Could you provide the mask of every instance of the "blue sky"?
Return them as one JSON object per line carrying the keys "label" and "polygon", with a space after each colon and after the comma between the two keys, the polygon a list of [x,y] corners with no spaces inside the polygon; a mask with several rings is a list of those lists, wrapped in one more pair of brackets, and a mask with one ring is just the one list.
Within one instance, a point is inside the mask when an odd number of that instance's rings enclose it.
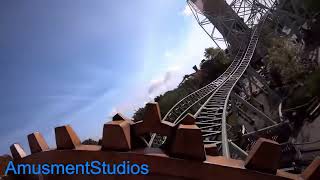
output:
{"label": "blue sky", "polygon": [[0,154],[8,153],[10,144],[17,142],[22,144],[24,149],[28,151],[27,140],[27,134],[37,131],[42,133],[51,147],[55,147],[54,134],[54,127],[70,123],[82,140],[90,137],[96,139],[101,137],[103,124],[108,121],[115,112],[121,112],[129,116],[133,114],[134,110],[143,105],[157,95],[175,87],[181,80],[184,74],[192,72],[192,66],[200,62],[205,47],[214,45],[197,24],[186,7],[185,0],[160,0],[156,1],[140,0],[135,1],[77,0],[59,0],[53,1],[31,0],[25,1],[12,0],[8,1],[0,1],[0,94],[1,98],[0,105],[1,122],[0,131]]}

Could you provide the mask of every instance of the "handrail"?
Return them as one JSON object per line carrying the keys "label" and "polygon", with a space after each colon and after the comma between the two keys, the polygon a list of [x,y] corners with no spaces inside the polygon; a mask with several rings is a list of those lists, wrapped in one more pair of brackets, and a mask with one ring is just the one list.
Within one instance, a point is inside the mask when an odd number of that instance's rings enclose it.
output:
{"label": "handrail", "polygon": [[[225,72],[217,78],[217,79],[206,86],[190,94],[181,100],[172,107],[162,120],[173,123],[176,125],[181,121],[183,116],[188,110],[205,97],[210,95],[206,102],[202,105],[195,115],[197,119],[196,123],[200,128],[204,139],[204,143],[212,143],[221,144],[222,153],[226,158],[230,158],[229,145],[229,141],[227,135],[227,125],[226,116],[230,94],[232,90],[249,65],[256,48],[262,27],[268,15],[268,14],[262,17],[262,21],[253,29],[251,37],[244,53],[242,49],[239,50],[235,59]],[[153,138],[157,136],[153,134],[152,142],[154,139],[160,139],[160,145],[163,144],[166,138],[162,139],[160,135],[159,138]],[[149,143],[149,144],[153,144],[153,142]]]}
{"label": "handrail", "polygon": [[[210,143],[215,142],[220,139],[220,143],[222,146],[222,153],[226,158],[230,158],[229,146],[226,126],[227,128],[226,115],[228,106],[228,102],[231,91],[245,71],[249,65],[254,53],[255,49],[256,48],[261,27],[266,17],[264,17],[263,22],[258,25],[254,29],[246,50],[245,54],[240,63],[230,76],[228,78],[210,97],[202,106],[196,114],[198,124],[212,122],[212,124],[217,124],[217,122],[220,122],[220,128],[217,130],[221,133],[212,133],[213,129],[212,128],[208,129],[208,125],[200,127],[203,131],[203,137],[211,139],[209,140],[203,140]],[[209,108],[213,106],[215,108]],[[222,108],[222,113],[220,112]]]}
{"label": "handrail", "polygon": [[[198,99],[190,105],[185,108],[181,113],[180,111],[180,115],[174,119],[170,121],[168,122],[172,122],[173,121],[174,124],[178,124],[182,119],[183,115],[186,114],[187,111],[197,103],[206,97],[210,94],[211,94],[219,87],[236,68],[239,64],[242,57],[244,53],[243,49],[239,49],[237,54],[234,60],[229,66],[224,73],[221,74],[217,79],[210,83],[206,86],[190,94],[175,104],[168,112],[162,120],[163,121],[168,121],[168,116],[169,118],[171,113],[172,115],[177,106],[181,104],[190,97],[205,88],[212,88],[210,91]],[[155,139],[157,140],[161,139],[161,137],[157,137],[154,133],[150,136],[152,137],[149,144],[148,142],[148,146],[151,147],[152,144],[154,144]],[[217,84],[215,83],[219,83],[219,85],[211,87],[212,84]],[[163,143],[166,139],[165,137],[164,139],[160,141],[164,141],[160,143]]]}
{"label": "handrail", "polygon": [[[210,91],[206,93],[196,100],[184,110],[182,111],[184,112],[179,113],[178,117],[173,120],[173,121],[177,121],[178,120],[194,105],[210,94],[222,84],[228,76],[228,75],[232,73],[235,68],[239,63],[240,61],[238,55],[241,55],[240,50],[239,50],[235,59],[229,66],[224,73],[221,74],[218,78],[207,85],[188,95],[179,101],[170,109],[162,120],[163,121],[167,121],[172,122],[172,119],[167,119],[169,118],[171,114],[173,114],[175,109],[185,101],[198,93],[202,91],[206,91],[206,89],[212,89]],[[220,53],[221,52],[219,52],[215,57]]]}

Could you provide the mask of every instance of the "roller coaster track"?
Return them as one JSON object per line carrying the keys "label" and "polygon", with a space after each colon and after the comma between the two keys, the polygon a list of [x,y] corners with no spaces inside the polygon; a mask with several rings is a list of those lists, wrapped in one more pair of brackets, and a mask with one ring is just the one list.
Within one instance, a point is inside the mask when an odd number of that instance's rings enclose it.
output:
{"label": "roller coaster track", "polygon": [[[225,80],[232,74],[239,64],[244,54],[244,50],[243,49],[239,49],[236,56],[225,72],[221,74],[218,78],[207,85],[203,87],[188,95],[179,101],[170,109],[162,120],[163,121],[165,121],[175,123],[183,118],[185,114],[187,114],[191,108],[195,106],[197,104],[202,104],[200,102],[213,93],[218,87],[222,85]],[[152,134],[151,139],[149,143],[147,143],[150,147],[153,143],[153,146],[160,146],[165,140],[166,139],[156,134]],[[220,52],[216,55],[217,56]]]}
{"label": "roller coaster track", "polygon": [[[97,145],[84,145],[74,130],[68,125],[58,127],[54,129],[56,148],[50,148],[41,133],[37,132],[31,133],[27,137],[31,154],[27,155],[20,144],[15,143],[10,146],[11,155],[0,156],[0,180],[27,179],[49,180],[80,179],[93,179],[97,180],[116,179],[176,179],[198,179],[209,180],[213,178],[218,179],[262,179],[278,180],[282,179],[293,180],[302,179],[306,180],[319,179],[320,159],[316,158],[301,174],[286,172],[287,170],[295,170],[295,165],[292,169],[292,159],[297,159],[300,164],[307,165],[311,162],[300,162],[302,155],[315,156],[314,152],[320,148],[307,149],[302,146],[319,143],[319,141],[310,142],[301,144],[287,143],[277,144],[263,138],[257,139],[256,136],[278,136],[278,131],[282,131],[286,122],[243,135],[248,141],[245,145],[252,142],[249,155],[227,138],[227,122],[226,118],[229,107],[229,97],[232,90],[248,67],[255,51],[258,41],[260,32],[267,16],[264,16],[258,25],[254,27],[248,44],[239,50],[234,60],[225,72],[217,79],[206,86],[196,91],[184,98],[171,108],[162,120],[158,103],[147,103],[144,120],[137,122],[118,113],[108,122],[103,125],[103,130],[101,139]],[[140,138],[153,133],[152,138],[147,145],[150,145],[157,136],[154,131],[168,138],[168,142],[162,149],[145,147]],[[196,126],[193,120],[179,124],[194,105],[202,105],[194,115],[196,119]],[[203,143],[220,145],[224,157],[218,156],[214,146],[204,146]],[[140,164],[147,167],[147,173],[140,173]],[[234,157],[235,151],[237,156],[245,160],[236,160],[228,157]],[[9,169],[14,172],[3,174],[4,169]],[[288,169],[278,169],[278,161],[282,167]],[[44,173],[46,169],[51,169],[51,173]],[[281,104],[279,110],[281,118]],[[82,173],[77,171],[82,168]],[[54,166],[58,166],[54,172]],[[19,170],[23,168],[23,174]],[[94,169],[92,163],[96,164]],[[14,165],[12,169],[11,161]],[[121,173],[119,169],[124,169]],[[179,128],[173,127],[179,125]]]}
{"label": "roller coaster track", "polygon": [[[220,145],[224,156],[228,158],[230,157],[229,146],[229,141],[227,135],[227,124],[226,120],[229,96],[232,90],[249,65],[255,51],[258,41],[260,32],[266,18],[264,17],[261,22],[254,28],[245,53],[242,49],[239,50],[235,59],[225,72],[217,79],[203,88],[200,89],[189,95],[174,105],[163,119],[163,121],[167,121],[175,124],[179,124],[183,117],[190,108],[204,98],[210,95],[206,102],[203,104],[195,114],[196,121],[196,125],[201,128],[204,144],[213,144]],[[153,134],[151,138],[150,145],[153,144],[154,139],[159,142],[160,138]],[[236,150],[241,148],[232,148]]]}
{"label": "roller coaster track", "polygon": [[[197,104],[201,104],[200,102],[210,95],[222,85],[235,70],[238,66],[244,54],[244,50],[243,49],[239,49],[236,56],[232,62],[223,74],[221,74],[218,78],[207,85],[192,93],[188,95],[182,99],[178,102],[170,109],[162,120],[163,121],[171,122],[176,124],[178,122],[189,112],[189,110]],[[165,140],[166,139],[156,134],[152,134],[150,142],[148,144],[150,147],[153,143],[153,146],[160,146]]]}
{"label": "roller coaster track", "polygon": [[175,104],[168,112],[165,116],[162,121],[166,121],[175,123],[176,122],[182,119],[182,118],[188,111],[192,107],[198,103],[206,97],[214,92],[217,88],[221,86],[226,79],[230,76],[239,64],[242,58],[244,53],[244,49],[240,49],[237,54],[234,60],[224,73],[220,75],[217,79],[207,85],[196,91],[190,94]]}
{"label": "roller coaster track", "polygon": [[196,119],[197,119],[196,124],[201,128],[203,139],[204,137],[204,143],[217,144],[222,144],[222,154],[228,158],[230,156],[228,143],[227,132],[227,128],[226,115],[228,106],[228,102],[230,94],[233,88],[236,84],[247,68],[252,58],[258,41],[260,31],[262,24],[255,28],[253,32],[245,54],[242,60],[235,70],[228,78],[210,97],[198,111],[195,115]]}

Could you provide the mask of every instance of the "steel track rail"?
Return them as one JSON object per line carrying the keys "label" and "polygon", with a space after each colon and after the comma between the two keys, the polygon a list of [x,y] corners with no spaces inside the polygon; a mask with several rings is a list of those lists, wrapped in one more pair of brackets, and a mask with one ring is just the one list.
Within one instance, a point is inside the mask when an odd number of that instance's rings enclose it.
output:
{"label": "steel track rail", "polygon": [[[253,32],[245,53],[243,58],[243,53],[242,49],[239,50],[235,59],[225,72],[216,80],[214,82],[221,78],[225,79],[216,88],[212,89],[211,93],[212,93],[205,103],[204,103],[196,113],[195,116],[197,118],[196,123],[201,129],[203,137],[203,142],[206,144],[222,144],[222,150],[224,156],[228,157],[230,156],[229,152],[227,134],[226,112],[228,101],[231,91],[250,63],[252,57],[256,46],[258,41],[259,29],[260,26],[257,26]],[[155,144],[158,146],[162,144],[167,139],[152,133],[150,142],[148,146]],[[168,121],[175,124],[179,124],[182,116],[185,111],[181,112],[179,116],[176,115],[174,121],[168,119],[169,114],[173,112],[169,111],[163,120],[164,121]],[[188,97],[192,98],[192,94],[199,92],[199,90],[186,97],[182,100],[177,103],[171,110],[175,110],[175,109],[182,101]],[[188,106],[186,110],[190,109],[193,106]],[[195,99],[194,102],[198,102],[199,99]],[[207,97],[203,96],[202,98]]]}
{"label": "steel track rail", "polygon": [[218,87],[222,85],[225,80],[230,76],[239,64],[241,60],[244,53],[244,50],[240,49],[237,54],[234,60],[224,73],[220,75],[217,79],[207,85],[196,91],[188,95],[184,98],[182,99],[178,102],[170,109],[162,120],[163,121],[174,122],[180,120],[188,111],[192,107],[196,104],[198,103],[210,94],[215,91]]}
{"label": "steel track rail", "polygon": [[[175,104],[168,112],[162,120],[163,121],[165,121],[175,123],[179,122],[190,109],[206,97],[207,97],[220,87],[228,78],[234,71],[240,63],[241,60],[244,54],[244,50],[243,49],[239,49],[236,56],[225,72],[221,74],[218,78],[204,87],[190,94]],[[155,134],[152,134],[149,143],[146,144],[149,146],[159,146],[167,139]]]}
{"label": "steel track rail", "polygon": [[[226,115],[228,106],[228,102],[231,91],[245,71],[249,65],[254,53],[259,37],[260,30],[263,24],[262,23],[255,27],[253,32],[245,54],[242,60],[235,70],[221,86],[214,92],[197,112],[195,115],[196,119],[196,124],[201,128],[203,139],[204,144],[213,144],[221,145],[222,149],[222,153],[225,157],[229,158],[230,156],[228,139],[227,134],[227,128]],[[178,123],[179,121],[175,122]]]}

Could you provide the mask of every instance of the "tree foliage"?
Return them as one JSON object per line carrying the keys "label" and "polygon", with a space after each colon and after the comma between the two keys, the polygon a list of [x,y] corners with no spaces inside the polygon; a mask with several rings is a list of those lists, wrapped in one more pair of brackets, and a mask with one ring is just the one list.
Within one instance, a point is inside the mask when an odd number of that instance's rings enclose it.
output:
{"label": "tree foliage", "polygon": [[87,145],[98,145],[98,141],[93,140],[93,139],[90,138],[85,140],[82,142],[82,144]]}
{"label": "tree foliage", "polygon": [[287,98],[284,106],[287,108],[290,108],[298,106],[307,102],[311,99],[316,96],[320,96],[320,72],[318,69],[310,74],[309,70],[305,68],[303,64],[300,60],[302,53],[299,52],[299,47],[287,38],[283,37],[273,38],[271,45],[268,49],[268,57],[267,66],[269,67],[269,71],[271,75],[271,79],[274,86],[282,88],[284,91],[283,95]]}
{"label": "tree foliage", "polygon": [[207,84],[212,81],[214,80],[223,73],[230,64],[231,63],[227,56],[226,55],[223,50],[215,48],[209,47],[211,48],[206,48],[204,54],[205,59],[203,59],[200,65],[200,70],[202,70],[203,71],[205,75],[204,79],[205,79],[204,83]]}
{"label": "tree foliage", "polygon": [[142,107],[137,110],[135,112],[133,116],[134,121],[139,121],[143,119],[144,111],[145,113],[145,109],[146,108]]}
{"label": "tree foliage", "polygon": [[319,69],[315,71],[307,78],[306,83],[306,85],[308,89],[308,90],[311,94],[312,96],[316,96],[320,97],[320,71]]}
{"label": "tree foliage", "polygon": [[304,0],[304,3],[306,7],[307,11],[311,12],[316,13],[320,11],[320,1],[318,0]]}
{"label": "tree foliage", "polygon": [[280,86],[284,84],[288,84],[296,81],[300,78],[304,72],[304,70],[303,66],[299,61],[299,53],[298,48],[296,45],[286,38],[274,38],[272,41],[272,45],[268,50],[269,58],[267,63],[270,69],[270,73],[274,82],[278,86]]}

